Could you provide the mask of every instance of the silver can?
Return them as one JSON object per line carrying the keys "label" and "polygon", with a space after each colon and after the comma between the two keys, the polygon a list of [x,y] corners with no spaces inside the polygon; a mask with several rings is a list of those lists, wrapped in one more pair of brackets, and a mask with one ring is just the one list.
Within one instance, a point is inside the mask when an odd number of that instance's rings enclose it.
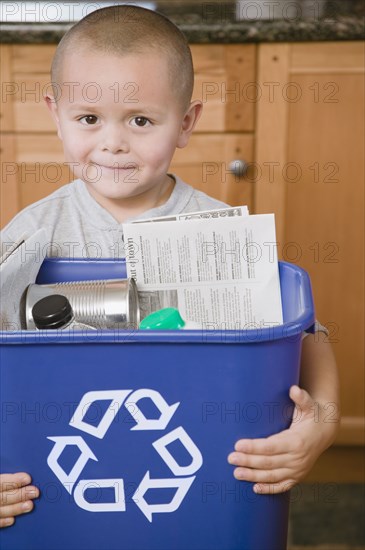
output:
{"label": "silver can", "polygon": [[140,319],[139,297],[134,279],[110,279],[108,280],[101,280],[70,282],[43,285],[31,284],[27,289],[25,301],[25,319],[27,329],[32,330],[36,329],[32,315],[32,308],[38,300],[50,294],[62,294],[68,298],[74,313],[75,321],[89,325],[97,328],[114,329],[138,328]]}

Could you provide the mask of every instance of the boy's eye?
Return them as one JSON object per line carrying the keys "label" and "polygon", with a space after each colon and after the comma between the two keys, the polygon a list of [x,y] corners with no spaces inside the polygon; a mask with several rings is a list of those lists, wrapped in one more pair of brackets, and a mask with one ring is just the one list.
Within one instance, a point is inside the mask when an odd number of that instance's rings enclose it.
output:
{"label": "boy's eye", "polygon": [[135,118],[131,121],[135,124],[132,124],[139,127],[143,127],[150,123],[150,121],[145,117],[139,116],[137,117],[133,117]]}
{"label": "boy's eye", "polygon": [[78,120],[83,123],[81,124],[88,125],[93,125],[95,124],[97,120],[97,116],[93,115],[87,115],[82,117]]}

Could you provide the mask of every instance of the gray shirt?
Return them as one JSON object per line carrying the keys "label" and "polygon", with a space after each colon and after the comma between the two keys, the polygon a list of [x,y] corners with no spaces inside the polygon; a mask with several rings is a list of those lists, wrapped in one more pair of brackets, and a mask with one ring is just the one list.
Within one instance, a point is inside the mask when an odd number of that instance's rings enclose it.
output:
{"label": "gray shirt", "polygon": [[[47,251],[47,256],[60,257],[89,258],[108,257],[113,258],[124,257],[123,226],[117,220],[90,195],[84,182],[80,179],[76,179],[43,199],[27,207],[15,216],[9,224],[1,231],[0,238],[2,255],[9,246],[24,236],[29,236],[42,227],[46,230],[49,244]],[[176,183],[172,193],[166,203],[125,221],[141,220],[153,217],[220,208],[228,205],[213,198],[183,182],[178,176],[173,175]]]}
{"label": "gray shirt", "polygon": [[[95,258],[101,257],[118,258],[125,256],[124,251],[123,228],[119,222],[90,195],[84,182],[80,179],[76,179],[43,199],[27,207],[15,216],[7,226],[0,233],[1,256],[14,243],[20,239],[32,235],[41,227],[46,230],[48,237],[48,243],[47,255],[54,257]],[[183,182],[178,176],[172,175],[176,182],[173,192],[167,201],[162,205],[149,210],[133,218],[129,218],[126,222],[176,214],[223,208],[226,204],[213,198]],[[328,331],[316,321],[316,330]]]}

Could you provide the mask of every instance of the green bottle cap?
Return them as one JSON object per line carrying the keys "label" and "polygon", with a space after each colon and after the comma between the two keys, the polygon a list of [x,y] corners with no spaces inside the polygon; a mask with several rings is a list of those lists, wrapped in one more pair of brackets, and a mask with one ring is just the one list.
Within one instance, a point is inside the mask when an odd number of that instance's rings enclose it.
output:
{"label": "green bottle cap", "polygon": [[185,323],[181,317],[179,311],[175,308],[169,307],[171,308],[165,308],[152,313],[143,319],[138,327],[143,330],[147,329],[156,330],[175,330],[182,329],[185,325]]}

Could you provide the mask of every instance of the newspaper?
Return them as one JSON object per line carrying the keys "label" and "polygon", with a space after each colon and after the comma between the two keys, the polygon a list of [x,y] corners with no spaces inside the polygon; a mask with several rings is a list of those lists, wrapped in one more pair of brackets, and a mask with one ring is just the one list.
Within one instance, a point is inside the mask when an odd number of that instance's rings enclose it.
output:
{"label": "newspaper", "polygon": [[[157,218],[123,225],[128,276],[135,279],[142,299],[142,318],[151,311],[165,307],[177,307],[185,320],[192,321],[207,329],[243,329],[268,327],[282,323],[282,313],[275,230],[274,214],[250,215],[245,207],[238,207],[207,212]],[[165,223],[150,223],[161,221]]]}
{"label": "newspaper", "polygon": [[240,216],[244,216],[249,215],[249,212],[247,206],[239,206],[237,207],[229,207],[221,209],[215,209],[211,210],[194,212],[190,213],[185,213],[174,215],[151,218],[132,222],[134,224],[150,222],[171,221],[185,221],[195,219],[215,219],[227,217]]}

